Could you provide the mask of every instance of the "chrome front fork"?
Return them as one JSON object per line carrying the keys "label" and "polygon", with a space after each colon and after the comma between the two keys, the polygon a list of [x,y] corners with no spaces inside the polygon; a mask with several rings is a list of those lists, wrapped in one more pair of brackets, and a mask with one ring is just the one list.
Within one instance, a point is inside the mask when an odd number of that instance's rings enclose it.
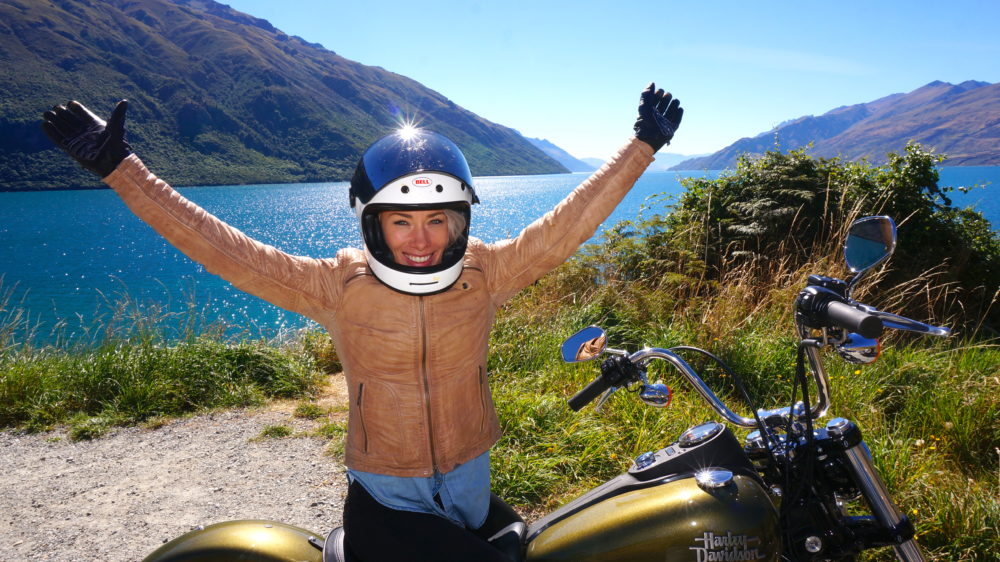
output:
{"label": "chrome front fork", "polygon": [[[887,491],[883,482],[875,470],[870,453],[860,438],[860,432],[855,424],[843,418],[838,418],[830,422],[827,428],[831,435],[840,435],[846,437],[848,441],[857,441],[843,451],[850,471],[868,506],[879,525],[900,538],[904,533],[912,535],[912,525],[895,504]],[[926,559],[913,537],[893,545],[897,558],[904,562],[925,562]],[[850,439],[849,433],[857,433],[857,439]]]}

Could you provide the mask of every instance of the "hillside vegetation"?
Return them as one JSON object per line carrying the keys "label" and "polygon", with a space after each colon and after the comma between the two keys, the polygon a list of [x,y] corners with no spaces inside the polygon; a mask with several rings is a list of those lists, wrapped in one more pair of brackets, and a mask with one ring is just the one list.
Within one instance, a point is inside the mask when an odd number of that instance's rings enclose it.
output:
{"label": "hillside vegetation", "polygon": [[[564,402],[599,374],[596,364],[566,365],[557,359],[560,341],[585,325],[599,324],[609,332],[609,346],[634,351],[644,346],[697,345],[725,359],[743,379],[759,408],[787,406],[795,373],[795,340],[792,303],[811,273],[847,278],[841,248],[847,226],[856,216],[885,213],[897,219],[899,238],[896,255],[861,283],[854,296],[880,309],[955,328],[947,340],[886,331],[879,361],[863,366],[848,364],[832,352],[824,358],[832,381],[831,414],[858,422],[893,497],[915,522],[919,541],[934,560],[991,560],[1000,542],[1000,397],[994,390],[1000,382],[1000,348],[997,337],[1000,237],[978,213],[956,209],[947,202],[948,188],[937,185],[937,157],[913,144],[902,154],[889,154],[883,166],[811,158],[800,151],[741,159],[739,166],[716,179],[688,179],[686,192],[677,199],[653,202],[645,219],[620,224],[576,258],[522,294],[498,317],[489,360],[505,435],[494,453],[494,479],[502,497],[543,512],[622,472],[636,455],[663,447],[696,422],[718,418],[688,383],[664,367],[649,373],[650,379],[662,378],[676,392],[671,407],[660,411],[643,405],[629,392],[617,392],[601,411],[571,412]],[[693,363],[711,387],[742,415],[749,413],[727,374],[709,364]],[[893,560],[892,549],[882,549],[866,559]]]}
{"label": "hillside vegetation", "polygon": [[[916,145],[879,166],[815,159],[799,152],[748,159],[717,179],[691,179],[681,198],[653,203],[646,218],[618,225],[596,244],[518,296],[500,312],[492,337],[489,368],[504,435],[492,454],[494,491],[534,517],[626,469],[635,455],[667,445],[689,426],[716,417],[689,385],[664,368],[649,373],[674,387],[674,402],[666,411],[645,407],[628,392],[617,393],[601,411],[572,412],[564,401],[597,375],[596,366],[561,364],[556,353],[562,339],[590,323],[604,326],[613,347],[634,350],[642,346],[696,345],[723,357],[745,381],[759,408],[787,404],[795,368],[791,304],[810,273],[845,277],[840,248],[847,225],[855,216],[887,213],[899,223],[898,253],[860,284],[855,297],[877,308],[956,328],[953,337],[944,340],[887,333],[879,361],[860,367],[826,356],[832,383],[832,414],[857,421],[891,493],[916,526],[919,540],[934,560],[990,560],[1000,542],[1000,380],[1000,352],[995,329],[1000,237],[978,213],[954,209],[947,201],[948,188],[937,186],[937,158]],[[191,330],[179,341],[168,342],[145,317],[102,327],[108,335],[96,347],[34,346],[16,307],[5,306],[0,329],[0,424],[36,428],[70,422],[80,437],[92,436],[105,426],[276,396],[298,396],[307,401],[318,383],[317,370],[336,372],[339,368],[327,336],[309,332],[290,342],[218,342],[211,331]],[[712,388],[742,413],[730,376],[694,362]],[[330,425],[331,454],[341,451],[344,426]],[[892,559],[885,548],[869,559]],[[179,318],[181,326],[197,326],[197,320]],[[115,318],[132,318],[126,305]]]}
{"label": "hillside vegetation", "polygon": [[153,170],[176,185],[195,185],[348,180],[364,147],[409,120],[447,135],[463,149],[475,175],[558,173],[567,171],[511,129],[487,121],[407,77],[349,60],[319,45],[286,34],[269,23],[210,0],[59,0],[52,2],[6,0],[0,4],[0,190],[94,187],[102,185],[54,148],[38,127],[42,111],[73,98],[106,116],[119,98],[131,100],[128,128],[131,144]]}

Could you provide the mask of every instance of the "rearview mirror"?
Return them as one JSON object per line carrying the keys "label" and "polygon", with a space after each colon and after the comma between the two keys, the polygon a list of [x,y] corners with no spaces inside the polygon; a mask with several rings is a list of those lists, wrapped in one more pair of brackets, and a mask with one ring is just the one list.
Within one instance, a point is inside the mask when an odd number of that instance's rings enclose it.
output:
{"label": "rearview mirror", "polygon": [[868,270],[884,260],[894,251],[896,240],[896,228],[892,219],[887,216],[871,216],[855,220],[849,229],[844,246],[845,260],[851,272],[856,274]]}
{"label": "rearview mirror", "polygon": [[562,356],[564,361],[571,363],[589,361],[599,356],[605,350],[607,343],[607,337],[603,329],[597,326],[590,326],[581,330],[567,339],[562,346]]}

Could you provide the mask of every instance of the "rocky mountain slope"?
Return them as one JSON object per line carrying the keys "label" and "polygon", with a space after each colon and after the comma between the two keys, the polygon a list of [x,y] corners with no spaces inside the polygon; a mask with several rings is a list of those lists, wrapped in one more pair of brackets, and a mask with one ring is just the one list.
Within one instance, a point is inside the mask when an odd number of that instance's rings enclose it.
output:
{"label": "rocky mountain slope", "polygon": [[177,185],[348,180],[364,147],[409,119],[452,138],[465,151],[474,175],[488,175],[566,172],[561,166],[514,131],[481,118],[413,80],[377,67],[360,64],[298,37],[289,36],[269,23],[210,0],[1,0],[0,5],[0,190],[94,187],[100,184],[53,149],[38,127],[42,110],[75,98],[106,116],[119,98],[130,99],[129,129],[132,145],[154,171]]}
{"label": "rocky mountain slope", "polygon": [[542,139],[526,137],[528,141],[568,169],[571,172],[590,172],[596,170],[599,166],[592,165],[571,155],[561,148],[552,143],[546,139]]}
{"label": "rocky mountain slope", "polygon": [[909,93],[891,95],[872,102],[837,108],[819,116],[806,116],[786,122],[772,130],[751,138],[745,138],[714,154],[681,162],[674,169],[721,169],[733,167],[740,153],[759,154],[777,147],[787,150],[813,145],[808,151],[812,155],[829,157],[838,156],[850,160],[867,159],[874,162],[883,161],[888,152],[901,152],[908,142],[914,141],[948,156],[945,165],[1000,165],[1000,84],[975,81],[967,81],[957,85],[935,81]]}

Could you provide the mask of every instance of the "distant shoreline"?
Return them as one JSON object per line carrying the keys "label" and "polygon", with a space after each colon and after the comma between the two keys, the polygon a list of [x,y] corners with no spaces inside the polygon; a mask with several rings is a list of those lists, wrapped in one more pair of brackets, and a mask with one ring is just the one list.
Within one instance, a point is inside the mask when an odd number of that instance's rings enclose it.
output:
{"label": "distant shoreline", "polygon": [[[279,181],[241,182],[211,183],[183,184],[169,182],[171,187],[181,189],[193,187],[220,187],[243,186],[312,184],[323,183],[346,183],[350,179],[337,179],[333,180],[325,179],[323,180],[311,180],[287,182]],[[0,193],[33,192],[80,191],[111,189],[101,182],[93,185],[71,185],[59,187],[38,187],[10,188],[0,184]],[[551,175],[566,176],[582,174],[589,174],[594,172],[562,172],[556,173],[521,174],[473,176],[477,178],[486,177],[490,178],[497,177],[526,177]]]}
{"label": "distant shoreline", "polygon": [[[177,184],[171,183],[172,187],[180,189],[196,187],[220,187],[243,186],[312,184],[321,183],[342,183],[350,180],[317,180],[315,181],[278,182],[271,181],[261,182],[200,183],[196,184]],[[42,192],[105,190],[111,188],[101,182],[94,185],[72,185],[60,187],[20,188],[13,189],[0,185],[0,193]],[[495,175],[473,176],[477,178],[516,177],[525,177],[550,175],[571,176],[588,175],[594,172],[566,172],[557,174],[529,174]],[[646,174],[659,173],[683,174],[687,172],[693,174],[720,173],[726,170],[711,170],[689,169],[682,170],[667,169],[663,170],[647,170]],[[976,164],[972,165],[939,166],[938,170],[951,169],[1000,168],[1000,164],[994,165]],[[940,187],[959,187],[945,184]]]}

